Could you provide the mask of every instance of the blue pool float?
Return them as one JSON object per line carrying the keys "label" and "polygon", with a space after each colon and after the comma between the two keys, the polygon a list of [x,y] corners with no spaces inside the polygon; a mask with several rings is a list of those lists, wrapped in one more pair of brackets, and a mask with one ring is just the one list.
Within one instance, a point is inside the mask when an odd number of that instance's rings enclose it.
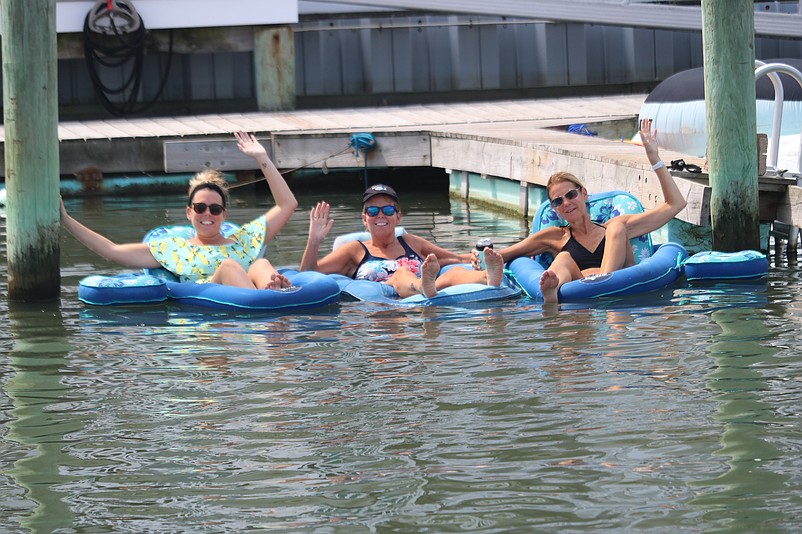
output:
{"label": "blue pool float", "polygon": [[684,265],[685,274],[688,281],[718,281],[755,280],[766,276],[768,271],[768,260],[766,255],[752,249],[729,253],[714,251],[706,251],[697,253],[685,260]]}
{"label": "blue pool float", "polygon": [[[365,280],[355,280],[349,277],[337,274],[327,275],[338,284],[343,294],[355,300],[404,307],[433,306],[456,306],[460,307],[514,298],[522,295],[522,290],[512,282],[506,274],[501,285],[497,287],[475,283],[458,285],[442,289],[433,297],[426,297],[422,295],[415,295],[408,297],[400,298],[393,288],[387,284]],[[352,240],[366,241],[370,239],[370,234],[364,230],[339,236],[335,239],[333,249]],[[396,227],[396,235],[402,235],[406,232],[403,227]],[[456,266],[450,265],[441,268],[440,274]],[[465,264],[464,267],[471,269],[471,264]]]}
{"label": "blue pool float", "polygon": [[85,303],[100,306],[130,304],[151,304],[163,302],[167,299],[167,284],[164,279],[149,274],[137,273],[125,273],[116,275],[91,275],[79,281],[78,295],[80,300]]}
{"label": "blue pool float", "polygon": [[[151,304],[167,301],[221,310],[271,312],[283,312],[323,306],[335,303],[339,300],[340,286],[328,276],[314,272],[299,272],[287,269],[279,269],[290,281],[294,287],[276,290],[267,289],[261,290],[239,288],[213,283],[198,284],[189,282],[179,282],[173,274],[164,268],[146,269],[144,273],[131,273],[108,276],[95,275],[84,278],[79,283],[79,300],[92,305]],[[194,230],[190,225],[153,228],[144,238],[144,242],[162,237],[192,237]],[[221,230],[225,236],[239,228],[232,223],[224,223]]]}
{"label": "blue pool float", "polygon": [[[667,243],[654,248],[650,234],[631,239],[636,265],[603,275],[594,275],[561,285],[558,295],[559,302],[569,302],[608,296],[630,295],[664,288],[673,283],[682,275],[684,261],[689,255],[682,245],[675,243]],[[633,195],[623,191],[610,191],[589,196],[588,201],[589,212],[592,220],[600,224],[620,214],[643,212],[643,207]],[[532,258],[523,257],[510,261],[509,268],[513,279],[531,299],[543,299],[539,284],[541,276],[554,259],[548,252]],[[549,226],[563,226],[567,223],[555,213],[547,200],[539,208],[533,220],[532,233]]]}

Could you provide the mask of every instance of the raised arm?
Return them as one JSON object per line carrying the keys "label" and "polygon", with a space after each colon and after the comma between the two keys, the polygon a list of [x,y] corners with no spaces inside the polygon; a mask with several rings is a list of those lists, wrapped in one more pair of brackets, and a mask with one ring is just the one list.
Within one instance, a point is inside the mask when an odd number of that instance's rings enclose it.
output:
{"label": "raised arm", "polygon": [[268,157],[264,146],[256,140],[254,135],[239,131],[234,134],[237,141],[237,147],[244,154],[254,159],[262,170],[276,204],[269,210],[265,214],[267,225],[265,241],[272,239],[289,219],[297,208],[298,202],[285,180]]}
{"label": "raised arm", "polygon": [[561,241],[564,239],[564,232],[562,228],[558,227],[548,227],[528,236],[519,242],[496,251],[502,255],[504,261],[507,262],[519,257],[529,257],[537,255],[547,251],[554,252],[560,248]]}
{"label": "raised arm", "polygon": [[67,213],[62,200],[60,204],[61,216],[61,226],[71,233],[78,241],[100,256],[123,266],[135,268],[155,268],[160,266],[159,262],[152,255],[146,243],[117,244],[80,223]]}
{"label": "raised arm", "polygon": [[[327,202],[322,201],[310,210],[310,221],[307,244],[303,255],[299,269],[301,271],[319,270],[318,260],[319,246],[328,234],[334,222],[329,216],[330,207]],[[322,271],[328,274],[336,272],[343,274],[338,271],[333,270],[331,271]]]}
{"label": "raised arm", "polygon": [[656,131],[651,131],[651,121],[643,118],[640,125],[640,138],[649,161],[652,166],[659,165],[655,172],[660,183],[664,201],[654,208],[637,215],[626,216],[627,233],[630,238],[640,236],[658,229],[667,223],[686,207],[687,203],[665,165],[661,163],[658,151],[658,145],[656,139]]}
{"label": "raised arm", "polygon": [[333,224],[333,219],[329,219],[330,206],[324,201],[317,204],[310,212],[309,236],[299,270],[304,271],[313,270],[327,274],[340,274],[346,276],[353,276],[357,266],[363,254],[363,250],[357,241],[348,242],[339,247],[318,261],[319,246],[328,234]]}

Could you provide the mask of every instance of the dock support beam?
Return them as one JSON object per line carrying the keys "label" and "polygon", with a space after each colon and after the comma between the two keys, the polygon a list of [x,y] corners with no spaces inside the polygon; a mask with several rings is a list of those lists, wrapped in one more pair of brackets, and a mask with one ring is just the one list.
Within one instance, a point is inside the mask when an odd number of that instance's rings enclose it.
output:
{"label": "dock support beam", "polygon": [[760,249],[757,149],[756,144],[756,111],[754,69],[755,50],[754,41],[754,6],[752,0],[702,0],[702,28],[704,59],[704,78],[709,176],[711,188],[711,219],[713,246],[715,250],[729,252],[747,249]]}
{"label": "dock support beam", "polygon": [[294,33],[290,26],[255,27],[254,40],[254,66],[257,103],[259,111],[274,111],[295,109],[296,92],[296,82],[294,40]]}
{"label": "dock support beam", "polygon": [[60,292],[59,149],[58,138],[56,0],[2,0],[2,28],[3,96],[5,129],[5,156],[7,199],[7,232],[8,292],[10,300],[28,302],[57,299]]}

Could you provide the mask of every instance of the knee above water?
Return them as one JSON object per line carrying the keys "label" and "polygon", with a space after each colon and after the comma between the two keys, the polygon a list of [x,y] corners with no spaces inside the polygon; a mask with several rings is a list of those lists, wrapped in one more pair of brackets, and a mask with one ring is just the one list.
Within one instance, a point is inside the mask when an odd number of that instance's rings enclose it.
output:
{"label": "knee above water", "polygon": [[242,266],[234,260],[230,258],[226,258],[221,261],[218,270],[242,270]]}
{"label": "knee above water", "polygon": [[617,221],[614,219],[607,224],[605,231],[605,235],[610,236],[626,235],[627,231],[626,225],[622,222]]}

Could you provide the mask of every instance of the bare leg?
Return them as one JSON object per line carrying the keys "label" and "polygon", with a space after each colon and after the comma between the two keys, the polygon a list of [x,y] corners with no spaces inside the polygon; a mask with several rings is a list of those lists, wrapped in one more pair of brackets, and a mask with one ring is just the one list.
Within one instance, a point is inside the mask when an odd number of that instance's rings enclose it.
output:
{"label": "bare leg", "polygon": [[600,273],[610,273],[635,264],[634,256],[625,225],[614,218],[607,222],[605,234],[605,244],[602,262],[600,268]]}
{"label": "bare leg", "polygon": [[399,268],[385,283],[394,288],[399,297],[403,298],[418,294],[422,294],[430,298],[436,295],[437,291],[436,284],[437,277],[440,269],[439,262],[434,254],[430,254],[421,265],[421,277],[419,278],[406,267]]}
{"label": "bare leg", "polygon": [[503,276],[503,257],[492,249],[488,248],[485,255],[485,260],[487,265],[487,269],[481,271],[473,269],[467,269],[461,266],[455,266],[447,270],[440,276],[436,280],[436,286],[437,290],[461,284],[466,284],[475,283],[498,287],[501,283]]}
{"label": "bare leg", "polygon": [[269,261],[264,258],[260,258],[252,264],[248,271],[248,276],[251,282],[252,287],[260,289],[278,289],[292,286],[287,278],[279,274]]}
{"label": "bare leg", "polygon": [[504,261],[502,256],[491,248],[486,248],[484,251],[484,255],[486,267],[486,282],[488,286],[493,286],[497,287],[501,285],[503,274]]}
{"label": "bare leg", "polygon": [[486,284],[486,278],[485,271],[480,271],[472,269],[467,269],[461,266],[454,266],[446,271],[436,279],[436,286],[437,290],[461,284],[477,283],[482,284]]}
{"label": "bare leg", "polygon": [[429,254],[421,265],[420,293],[429,298],[434,297],[437,293],[435,281],[439,273],[440,267],[437,257],[433,254]]}
{"label": "bare leg", "polygon": [[555,258],[548,270],[543,273],[540,280],[540,289],[546,303],[558,303],[558,291],[560,286],[570,281],[582,278],[583,274],[579,269],[575,262],[568,252],[560,252]]}
{"label": "bare leg", "polygon": [[255,287],[248,274],[241,265],[232,259],[224,259],[210,278],[210,282],[236,287],[251,288]]}
{"label": "bare leg", "polygon": [[271,280],[265,285],[264,289],[280,289],[292,287],[292,285],[288,278],[283,275],[279,273],[277,273],[271,276]]}
{"label": "bare leg", "polygon": [[545,303],[558,303],[558,290],[560,285],[558,276],[551,270],[545,270],[541,276],[540,283],[540,289]]}
{"label": "bare leg", "polygon": [[404,298],[421,293],[420,289],[421,279],[419,278],[406,267],[400,268],[388,279],[383,283],[392,286],[400,298]]}

